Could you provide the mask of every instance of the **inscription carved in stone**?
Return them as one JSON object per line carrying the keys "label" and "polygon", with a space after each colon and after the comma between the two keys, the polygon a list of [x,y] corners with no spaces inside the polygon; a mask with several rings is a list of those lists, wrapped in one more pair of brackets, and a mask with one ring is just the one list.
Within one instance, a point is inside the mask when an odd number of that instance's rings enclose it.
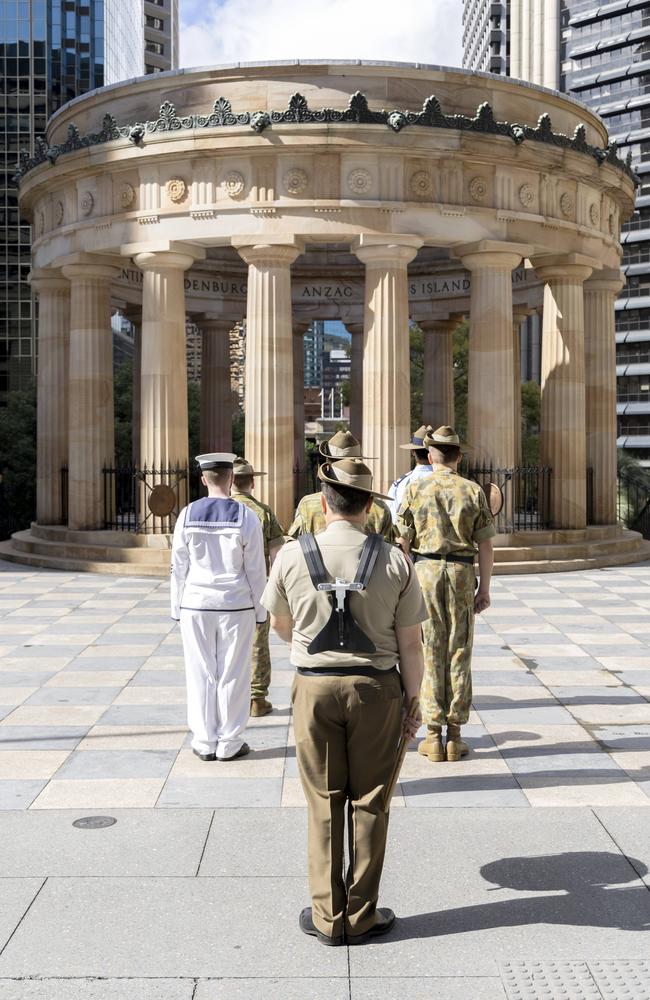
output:
{"label": "inscription carved in stone", "polygon": [[470,196],[474,201],[479,202],[483,200],[486,196],[488,188],[487,182],[483,177],[475,176],[469,183],[468,189]]}
{"label": "inscription carved in stone", "polygon": [[409,187],[412,194],[418,197],[428,197],[432,192],[432,181],[430,173],[425,170],[418,170],[410,177]]}
{"label": "inscription carved in stone", "polygon": [[80,210],[84,216],[89,216],[93,210],[94,200],[92,193],[87,190],[82,196],[80,200]]}
{"label": "inscription carved in stone", "polygon": [[180,203],[184,199],[187,192],[187,186],[185,182],[182,178],[173,178],[167,182],[166,187],[168,196],[173,203]]}
{"label": "inscription carved in stone", "polygon": [[348,186],[351,192],[355,194],[365,194],[370,190],[372,183],[372,176],[369,171],[364,168],[355,168],[348,174]]}
{"label": "inscription carved in stone", "polygon": [[301,193],[307,188],[308,178],[306,171],[300,168],[291,168],[284,176],[284,185],[288,194],[297,195]]}
{"label": "inscription carved in stone", "polygon": [[237,171],[231,171],[226,176],[224,180],[224,185],[226,192],[231,199],[238,199],[243,195],[245,188],[245,180],[244,175]]}

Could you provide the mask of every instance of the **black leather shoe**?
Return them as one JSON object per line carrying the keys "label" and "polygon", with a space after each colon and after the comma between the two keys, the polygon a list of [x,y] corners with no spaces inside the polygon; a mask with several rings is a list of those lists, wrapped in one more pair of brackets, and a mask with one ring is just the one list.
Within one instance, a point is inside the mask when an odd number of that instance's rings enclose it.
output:
{"label": "black leather shoe", "polygon": [[388,908],[378,908],[376,912],[376,922],[369,930],[359,935],[347,935],[347,945],[359,945],[365,943],[375,937],[383,935],[387,933],[393,928],[396,919],[393,911]]}
{"label": "black leather shoe", "polygon": [[314,925],[312,917],[312,907],[307,907],[302,910],[299,917],[299,925],[301,930],[306,934],[310,936],[315,936],[320,943],[329,946],[340,946],[345,944],[345,939],[343,935],[336,937],[329,937],[317,929]]}
{"label": "black leather shoe", "polygon": [[218,757],[212,758],[218,760],[222,762],[226,762],[231,761],[244,757],[250,753],[250,749],[248,743],[243,743],[240,749],[233,755],[229,757]]}
{"label": "black leather shoe", "polygon": [[216,752],[209,753],[205,754],[201,753],[195,749],[192,749],[193,754],[203,761],[214,761],[217,759]]}

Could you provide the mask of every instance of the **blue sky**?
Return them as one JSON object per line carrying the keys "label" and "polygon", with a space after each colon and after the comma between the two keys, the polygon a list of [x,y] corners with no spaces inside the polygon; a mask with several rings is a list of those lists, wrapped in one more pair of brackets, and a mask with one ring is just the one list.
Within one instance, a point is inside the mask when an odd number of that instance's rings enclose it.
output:
{"label": "blue sky", "polygon": [[308,0],[180,0],[181,34],[181,66],[201,66],[232,62],[295,59],[355,59],[421,62],[445,65],[460,65],[462,0]]}

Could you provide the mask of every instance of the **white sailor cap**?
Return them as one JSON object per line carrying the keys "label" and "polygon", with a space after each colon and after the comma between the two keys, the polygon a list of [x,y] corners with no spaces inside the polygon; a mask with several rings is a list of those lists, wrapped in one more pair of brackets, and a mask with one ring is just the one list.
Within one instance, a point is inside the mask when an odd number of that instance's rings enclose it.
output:
{"label": "white sailor cap", "polygon": [[232,469],[235,460],[237,456],[233,453],[207,453],[195,457],[202,471],[221,469]]}

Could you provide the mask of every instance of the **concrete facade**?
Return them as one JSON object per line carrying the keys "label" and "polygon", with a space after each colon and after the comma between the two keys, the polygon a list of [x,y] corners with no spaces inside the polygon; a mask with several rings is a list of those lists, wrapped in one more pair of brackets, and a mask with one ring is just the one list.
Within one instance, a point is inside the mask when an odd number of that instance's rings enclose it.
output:
{"label": "concrete facade", "polygon": [[[553,532],[538,532],[542,546],[574,545],[583,558],[591,558],[586,506],[585,367],[583,281],[620,272],[620,225],[633,210],[634,180],[608,147],[602,122],[583,107],[557,94],[486,75],[438,68],[335,63],[237,67],[172,73],[95,93],[62,109],[48,125],[49,157],[22,164],[21,210],[36,221],[35,273],[71,282],[71,338],[75,327],[75,288],[81,272],[91,274],[97,299],[88,330],[98,337],[99,312],[110,298],[142,307],[141,463],[161,467],[188,459],[183,340],[185,314],[210,317],[210,337],[227,337],[227,330],[246,319],[246,454],[255,465],[270,472],[258,489],[285,524],[291,516],[296,409],[294,399],[294,333],[316,319],[341,319],[358,336],[363,348],[353,353],[352,382],[362,390],[354,414],[380,490],[405,470],[406,453],[397,446],[410,437],[408,323],[415,319],[435,338],[452,317],[469,313],[471,327],[469,434],[484,463],[509,469],[517,460],[515,317],[537,308],[544,312],[543,435],[552,478]],[[439,415],[451,410],[449,370],[426,379],[426,403]],[[616,429],[610,391],[600,409],[596,393],[589,398],[599,434],[614,442]],[[102,382],[89,352],[87,406],[95,407]],[[614,305],[604,291],[592,316],[610,330]],[[598,530],[597,547],[620,544],[619,530],[611,519]],[[599,356],[599,384],[616,384],[611,351]],[[615,483],[599,475],[595,487],[611,499],[598,499],[598,509],[610,510]],[[103,524],[98,505],[79,527],[96,534]],[[218,406],[206,403],[215,442],[222,439]],[[428,348],[428,360],[451,364],[449,349]],[[512,551],[531,545],[512,535],[500,541]],[[86,140],[77,148],[69,139],[72,124]],[[212,363],[212,377],[225,384],[220,362]],[[571,395],[571,420],[565,424],[564,402]],[[101,473],[85,463],[90,480]],[[70,354],[70,372],[81,363]]]}

